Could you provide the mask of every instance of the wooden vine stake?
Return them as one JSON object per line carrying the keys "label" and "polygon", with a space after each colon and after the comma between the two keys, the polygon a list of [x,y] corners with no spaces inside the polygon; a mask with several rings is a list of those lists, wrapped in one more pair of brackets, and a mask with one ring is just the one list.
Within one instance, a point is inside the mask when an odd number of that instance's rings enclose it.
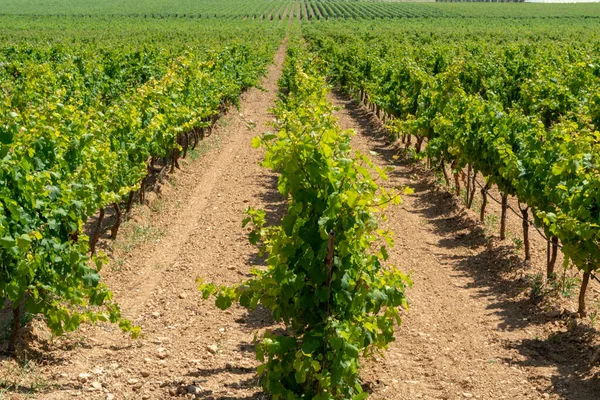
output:
{"label": "wooden vine stake", "polygon": [[13,354],[16,349],[16,342],[17,338],[21,325],[20,326],[21,314],[21,304],[13,304],[13,308],[12,312],[13,316],[13,324],[11,332],[9,338],[8,346],[7,350],[8,354]]}
{"label": "wooden vine stake", "polygon": [[105,213],[105,209],[101,208],[99,212],[99,215],[97,225],[93,235],[90,242],[90,252],[92,255],[95,254],[96,246],[97,242],[98,242]]}
{"label": "wooden vine stake", "polygon": [[500,240],[505,240],[506,238],[506,222],[508,203],[508,193],[504,192],[503,194],[502,192],[502,202],[501,217],[500,236]]}
{"label": "wooden vine stake", "polygon": [[466,187],[466,197],[465,202],[469,210],[471,206],[470,203],[471,181],[470,177],[471,177],[472,168],[471,164],[468,164],[467,172]]}
{"label": "wooden vine stake", "polygon": [[585,296],[591,273],[588,271],[584,271],[583,278],[580,291],[578,302],[579,303],[578,310],[578,314],[580,317],[584,317],[587,315],[585,301]]}
{"label": "wooden vine stake", "polygon": [[522,224],[523,230],[523,239],[525,255],[525,263],[529,263],[531,259],[530,247],[529,232],[529,208],[527,205],[524,209],[520,207],[522,215],[523,220]]}
{"label": "wooden vine stake", "polygon": [[547,280],[552,280],[555,278],[555,274],[554,270],[557,257],[558,249],[558,237],[552,235],[547,243],[547,267],[546,276]]}
{"label": "wooden vine stake", "polygon": [[450,182],[449,178],[445,165],[445,161],[443,158],[441,161],[441,170],[442,170],[445,182],[448,187],[450,186]]}
{"label": "wooden vine stake", "polygon": [[490,186],[490,182],[488,181],[485,186],[481,189],[482,201],[482,203],[480,211],[480,222],[483,223],[485,218],[485,213],[487,202],[487,192]]}
{"label": "wooden vine stake", "polygon": [[471,209],[473,203],[476,190],[476,181],[477,171],[475,170],[474,169],[471,181],[471,191],[470,196],[468,200],[468,204],[467,205],[469,209]]}
{"label": "wooden vine stake", "polygon": [[455,185],[455,192],[458,197],[460,197],[460,184],[459,175],[457,171],[456,170],[456,160],[454,160],[451,165],[451,169],[453,172],[454,179]]}
{"label": "wooden vine stake", "polygon": [[456,196],[460,197],[460,181],[458,172],[455,172],[454,174],[455,188]]}

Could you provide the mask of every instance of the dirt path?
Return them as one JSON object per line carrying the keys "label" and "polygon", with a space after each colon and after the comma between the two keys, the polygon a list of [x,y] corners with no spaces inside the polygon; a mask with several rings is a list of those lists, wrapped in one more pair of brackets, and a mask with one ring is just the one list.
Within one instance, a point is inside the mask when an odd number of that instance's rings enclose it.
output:
{"label": "dirt path", "polygon": [[217,283],[235,283],[247,274],[255,260],[255,249],[248,243],[246,231],[240,227],[247,206],[262,207],[275,214],[282,208],[276,189],[276,177],[258,165],[263,156],[262,152],[251,147],[251,137],[270,129],[266,124],[273,119],[267,110],[273,106],[285,51],[282,46],[261,85],[267,91],[252,89],[243,95],[240,110],[233,109],[223,117],[215,133],[201,144],[202,157],[188,163],[161,187],[159,197],[151,195],[149,207],[139,207],[134,218],[125,225],[117,242],[106,245],[114,260],[103,272],[105,281],[112,288],[126,315],[143,328],[145,337],[136,341],[125,338],[115,326],[89,327],[57,340],[42,352],[46,361],[32,370],[5,359],[0,361],[0,376],[19,389],[11,394],[28,393],[33,386],[39,399],[63,399],[73,397],[89,399],[162,399],[180,396],[214,399],[251,398],[256,391],[254,373],[255,363],[251,345],[254,331],[270,321],[259,313],[249,315],[235,307],[226,312],[216,310],[212,301],[201,304],[195,281],[198,276]]}
{"label": "dirt path", "polygon": [[[450,193],[438,190],[416,162],[399,162],[386,185],[408,185],[415,189],[415,194],[404,197],[403,205],[388,210],[386,227],[395,232],[396,245],[391,254],[391,262],[412,276],[414,286],[408,293],[411,308],[397,334],[397,341],[392,343],[385,359],[369,363],[365,376],[375,399],[537,399],[550,398],[591,400],[600,398],[600,386],[594,374],[599,368],[589,365],[594,348],[584,325],[576,327],[568,317],[560,318],[555,310],[543,311],[528,298],[529,282],[512,241],[501,242],[492,237],[488,226],[477,224],[475,212],[465,210]],[[353,140],[353,146],[366,154],[375,151],[371,158],[379,166],[391,165],[397,150],[386,144],[385,135],[363,109],[340,94],[332,94],[329,99],[342,108],[338,112],[341,128],[354,130],[358,133]],[[509,228],[517,233],[521,223],[515,219],[509,222]],[[534,265],[543,265],[543,251],[538,251]],[[491,205],[489,211],[498,213],[500,209]]]}

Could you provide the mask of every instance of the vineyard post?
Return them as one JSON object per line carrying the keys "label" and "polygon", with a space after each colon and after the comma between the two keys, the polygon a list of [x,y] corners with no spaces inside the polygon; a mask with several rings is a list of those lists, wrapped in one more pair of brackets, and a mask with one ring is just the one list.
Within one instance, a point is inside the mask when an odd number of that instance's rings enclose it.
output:
{"label": "vineyard post", "polygon": [[16,341],[20,328],[21,313],[22,303],[16,303],[16,308],[14,303],[13,303],[13,311],[12,309],[13,317],[13,324],[9,339],[7,351],[10,354],[14,353],[16,349]]}
{"label": "vineyard post", "polygon": [[98,222],[91,240],[90,243],[90,252],[92,255],[95,254],[95,250],[100,234],[101,228],[105,213],[105,209],[101,208],[99,212]]}
{"label": "vineyard post", "polygon": [[506,238],[506,222],[508,203],[508,193],[503,191],[502,196],[501,221],[500,232],[500,240],[505,240]]}
{"label": "vineyard post", "polygon": [[475,169],[473,172],[471,183],[471,191],[470,196],[468,200],[468,208],[471,209],[475,194],[476,190],[476,185],[475,187],[476,181],[477,172]]}
{"label": "vineyard post", "polygon": [[460,184],[459,175],[458,171],[455,171],[456,165],[456,161],[455,159],[452,163],[451,167],[454,172],[455,190],[457,196],[460,197]]}
{"label": "vineyard post", "polygon": [[482,199],[482,203],[480,211],[480,222],[483,223],[485,218],[485,211],[487,203],[487,190],[489,187],[489,180],[481,190]]}
{"label": "vineyard post", "polygon": [[546,276],[547,280],[552,280],[555,276],[554,272],[558,249],[558,237],[552,235],[547,243],[547,271]]}
{"label": "vineyard post", "polygon": [[121,224],[122,218],[122,214],[118,202],[115,202],[113,205],[115,213],[116,219],[116,220],[111,230],[111,239],[116,239],[119,228]]}
{"label": "vineyard post", "polygon": [[[590,277],[591,273],[588,271],[584,271],[583,278],[579,295],[578,304],[579,302],[578,310],[578,314],[580,317],[584,317],[587,315],[586,311],[585,298],[586,292]],[[588,268],[590,267],[589,265]]]}
{"label": "vineyard post", "polygon": [[523,223],[522,221],[523,233],[523,239],[525,255],[525,263],[529,263],[531,259],[530,247],[529,234],[529,205],[524,208],[520,207],[522,215]]}
{"label": "vineyard post", "polygon": [[472,167],[470,163],[469,162],[467,170],[466,189],[466,202],[465,200],[468,209],[469,208],[470,210],[471,205],[469,199],[470,199],[471,185],[471,178]]}
{"label": "vineyard post", "polygon": [[448,174],[446,170],[445,163],[445,161],[442,157],[441,164],[441,170],[442,170],[446,185],[447,186],[449,187],[450,186],[450,182]]}
{"label": "vineyard post", "polygon": [[550,270],[550,264],[551,244],[549,240],[547,240],[546,257],[546,265],[547,269],[546,274],[546,279],[549,280],[550,280],[552,275],[553,275]]}

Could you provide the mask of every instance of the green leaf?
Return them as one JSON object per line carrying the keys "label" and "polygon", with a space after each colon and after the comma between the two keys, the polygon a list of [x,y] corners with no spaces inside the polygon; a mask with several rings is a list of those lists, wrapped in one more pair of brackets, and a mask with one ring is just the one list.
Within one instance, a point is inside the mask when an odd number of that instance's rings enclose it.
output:
{"label": "green leaf", "polygon": [[252,140],[251,144],[253,148],[259,148],[261,146],[262,142],[261,138],[259,137],[254,137]]}
{"label": "green leaf", "polygon": [[307,354],[311,354],[323,346],[323,341],[322,337],[310,336],[306,336],[306,334],[303,341],[302,350],[303,352]]}
{"label": "green leaf", "polygon": [[354,207],[359,196],[358,192],[354,190],[350,190],[346,192],[346,194],[348,198],[348,204],[350,207]]}
{"label": "green leaf", "polygon": [[229,297],[225,295],[219,294],[216,299],[215,304],[219,309],[224,310],[229,308],[232,304],[232,299]]}
{"label": "green leaf", "polygon": [[0,238],[0,246],[4,247],[5,249],[9,249],[15,246],[16,245],[16,241],[11,237],[10,236],[6,236],[2,238]]}
{"label": "green leaf", "polygon": [[32,240],[28,234],[23,234],[16,238],[16,243],[18,247],[21,251],[26,251],[29,249]]}
{"label": "green leaf", "polygon": [[291,236],[293,235],[293,230],[295,223],[297,219],[297,215],[295,214],[288,214],[283,218],[282,222],[282,226],[286,235]]}
{"label": "green leaf", "polygon": [[91,287],[96,287],[100,281],[100,276],[96,271],[92,270],[91,270],[86,274],[82,277],[82,278],[86,286]]}
{"label": "green leaf", "polygon": [[304,370],[300,370],[295,372],[295,379],[298,384],[301,384],[305,382],[307,377],[306,371]]}
{"label": "green leaf", "polygon": [[13,142],[14,134],[13,132],[4,131],[0,130],[0,143],[6,145],[8,145],[12,143]]}
{"label": "green leaf", "polygon": [[564,170],[564,166],[560,166],[559,164],[554,164],[551,171],[552,171],[552,174],[556,176],[562,174]]}

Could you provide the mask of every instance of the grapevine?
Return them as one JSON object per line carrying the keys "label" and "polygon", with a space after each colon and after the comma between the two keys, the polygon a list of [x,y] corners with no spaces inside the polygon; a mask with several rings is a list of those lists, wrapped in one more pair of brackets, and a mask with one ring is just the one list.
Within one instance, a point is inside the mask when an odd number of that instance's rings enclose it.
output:
{"label": "grapevine", "polygon": [[[218,308],[228,308],[234,301],[251,310],[261,305],[271,310],[276,321],[284,322],[286,328],[284,333],[266,332],[257,347],[257,357],[263,364],[257,368],[265,390],[276,399],[363,399],[368,396],[361,388],[359,374],[359,357],[372,357],[394,340],[394,325],[400,323],[400,308],[408,308],[404,288],[411,283],[406,275],[384,264],[388,257],[387,248],[393,244],[391,234],[378,228],[377,214],[389,204],[400,203],[398,192],[385,190],[377,184],[371,172],[374,167],[366,156],[352,150],[350,144],[351,132],[341,131],[332,115],[333,108],[326,100],[327,87],[316,60],[311,60],[298,44],[289,48],[280,87],[284,93],[275,110],[278,133],[255,138],[253,145],[266,147],[264,166],[280,173],[278,189],[288,199],[287,213],[278,226],[265,226],[265,211],[250,209],[244,223],[251,226],[250,240],[267,259],[268,269],[254,271],[254,278],[232,288],[201,282],[200,287],[204,297],[215,296]],[[386,179],[385,171],[377,170],[377,179]]]}

